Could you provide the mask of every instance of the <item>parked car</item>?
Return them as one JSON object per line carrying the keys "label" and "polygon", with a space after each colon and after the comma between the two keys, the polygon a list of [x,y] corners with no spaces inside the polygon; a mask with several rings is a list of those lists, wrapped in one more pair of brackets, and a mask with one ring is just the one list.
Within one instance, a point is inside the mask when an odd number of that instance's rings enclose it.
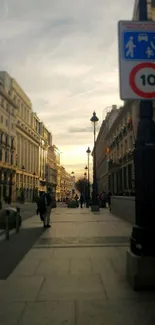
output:
{"label": "parked car", "polygon": [[[7,212],[9,212],[8,215],[8,219],[9,229],[11,229],[16,228],[16,224],[17,216],[18,212],[17,209],[10,207],[6,207],[8,208],[2,208],[0,211],[0,229],[5,229],[6,227],[6,218]],[[20,215],[19,213],[19,226],[21,226],[22,220],[21,216]]]}

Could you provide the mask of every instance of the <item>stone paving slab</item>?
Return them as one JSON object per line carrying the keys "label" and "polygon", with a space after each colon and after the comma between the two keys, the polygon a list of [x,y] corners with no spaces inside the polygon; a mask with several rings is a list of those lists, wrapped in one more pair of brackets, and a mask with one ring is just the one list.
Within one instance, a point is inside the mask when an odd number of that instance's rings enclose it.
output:
{"label": "stone paving slab", "polygon": [[[107,256],[119,256],[123,250],[124,255],[126,255],[127,247],[118,247],[120,248],[114,247],[86,247],[82,248],[78,247],[74,248],[70,247],[71,248],[58,248],[38,249],[34,249],[29,253],[30,255],[32,251],[35,256],[35,251],[39,254],[40,250],[43,253],[45,250],[45,253],[52,257],[53,256],[60,258],[75,258],[73,257],[80,258],[89,258],[87,257],[95,258],[99,258],[99,261],[102,262],[103,258],[105,258]],[[123,254],[121,259],[122,261],[123,259]]]}
{"label": "stone paving slab", "polygon": [[0,245],[0,261],[4,261],[1,263],[0,270],[0,279],[7,279],[11,273],[15,270],[16,266],[21,262],[23,258],[32,247],[34,245],[38,238],[42,234],[43,230],[42,228],[34,228],[28,227],[30,228],[24,228],[20,230],[20,233],[12,235],[9,241],[6,241]]}
{"label": "stone paving slab", "polygon": [[22,316],[20,320],[20,325],[74,325],[75,323],[75,311],[74,302],[58,302],[48,303],[44,302],[46,303],[37,303],[27,304],[25,311]]}
{"label": "stone paving slab", "polygon": [[44,279],[44,278],[40,276],[38,276],[33,277],[26,277],[10,278],[6,281],[1,281],[0,284],[0,301],[7,302],[5,303],[16,302],[30,302],[35,301],[43,283]]}
{"label": "stone paving slab", "polygon": [[34,275],[36,270],[37,270],[40,263],[40,260],[36,259],[31,260],[26,258],[25,260],[24,258],[22,262],[21,260],[21,262],[15,269],[10,276],[10,278],[16,276],[14,277],[25,276],[32,276]]}
{"label": "stone paving slab", "polygon": [[116,301],[111,303],[111,302],[98,301],[92,300],[94,301],[82,301],[77,303],[77,325],[135,325],[151,325],[155,324],[155,303],[141,303],[141,304],[134,302],[121,302]]}
{"label": "stone paving slab", "polygon": [[129,237],[127,236],[107,236],[101,237],[97,236],[89,237],[77,237],[73,236],[75,237],[65,237],[43,238],[45,237],[39,238],[39,239],[36,244],[36,246],[38,245],[42,246],[47,245],[55,246],[54,245],[78,245],[78,244],[81,245],[87,244],[88,245],[98,245],[102,244],[109,245],[109,244],[114,245],[123,245],[121,244],[129,245]]}
{"label": "stone paving slab", "polygon": [[46,259],[42,260],[38,266],[37,270],[36,271],[36,275],[43,275],[45,276],[53,274],[65,274],[69,273],[70,267],[70,261],[69,259],[65,259],[53,258],[50,260],[51,259]]}
{"label": "stone paving slab", "polygon": [[60,224],[59,227],[56,223],[52,224],[52,228],[45,231],[42,237],[43,238],[53,238],[80,237],[86,237],[84,238],[90,237],[88,238],[95,237],[102,237],[113,236],[115,233],[115,236],[122,236],[122,234],[129,237],[131,234],[131,228],[127,226],[119,225],[118,227],[118,223],[109,222],[99,223],[90,222],[88,227],[87,223],[83,224],[82,222],[80,223],[75,224],[72,222],[73,223],[64,224]]}
{"label": "stone paving slab", "polygon": [[91,274],[93,273],[91,259],[89,258],[74,258],[70,259],[70,273],[73,274]]}
{"label": "stone paving slab", "polygon": [[64,301],[80,299],[91,299],[92,297],[98,299],[106,299],[106,294],[104,290],[104,288],[102,284],[101,277],[97,274],[91,274],[93,275],[87,274],[88,275],[80,274],[79,275],[73,274],[69,274],[67,275],[56,276],[46,277],[45,281],[37,298],[37,301]]}
{"label": "stone paving slab", "polygon": [[0,310],[0,325],[17,325],[18,322],[23,311],[24,311],[25,305],[24,303],[9,303],[5,304],[1,299]]}

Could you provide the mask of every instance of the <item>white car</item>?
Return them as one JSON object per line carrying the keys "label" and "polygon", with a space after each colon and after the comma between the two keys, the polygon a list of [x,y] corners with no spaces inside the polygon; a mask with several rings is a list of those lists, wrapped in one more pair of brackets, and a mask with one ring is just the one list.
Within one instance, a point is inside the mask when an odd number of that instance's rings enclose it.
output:
{"label": "white car", "polygon": [[148,42],[148,35],[146,34],[139,34],[138,39],[139,43],[140,41],[144,41]]}

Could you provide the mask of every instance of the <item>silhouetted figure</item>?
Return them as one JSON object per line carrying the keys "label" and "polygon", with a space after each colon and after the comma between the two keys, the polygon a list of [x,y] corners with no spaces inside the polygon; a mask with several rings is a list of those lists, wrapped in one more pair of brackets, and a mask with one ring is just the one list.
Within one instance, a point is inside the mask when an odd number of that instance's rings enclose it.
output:
{"label": "silhouetted figure", "polygon": [[109,191],[107,195],[107,202],[108,204],[110,212],[111,210],[111,199],[112,193]]}
{"label": "silhouetted figure", "polygon": [[80,197],[80,203],[82,209],[83,207],[84,201],[84,197],[82,193]]}

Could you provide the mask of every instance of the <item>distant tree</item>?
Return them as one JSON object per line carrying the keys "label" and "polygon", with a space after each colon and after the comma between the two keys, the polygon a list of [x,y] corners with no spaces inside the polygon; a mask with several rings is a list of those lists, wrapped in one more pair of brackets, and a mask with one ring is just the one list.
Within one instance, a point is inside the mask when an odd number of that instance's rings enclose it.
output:
{"label": "distant tree", "polygon": [[78,180],[75,185],[76,189],[81,193],[87,194],[88,186],[88,180],[87,180],[83,178],[82,178]]}

